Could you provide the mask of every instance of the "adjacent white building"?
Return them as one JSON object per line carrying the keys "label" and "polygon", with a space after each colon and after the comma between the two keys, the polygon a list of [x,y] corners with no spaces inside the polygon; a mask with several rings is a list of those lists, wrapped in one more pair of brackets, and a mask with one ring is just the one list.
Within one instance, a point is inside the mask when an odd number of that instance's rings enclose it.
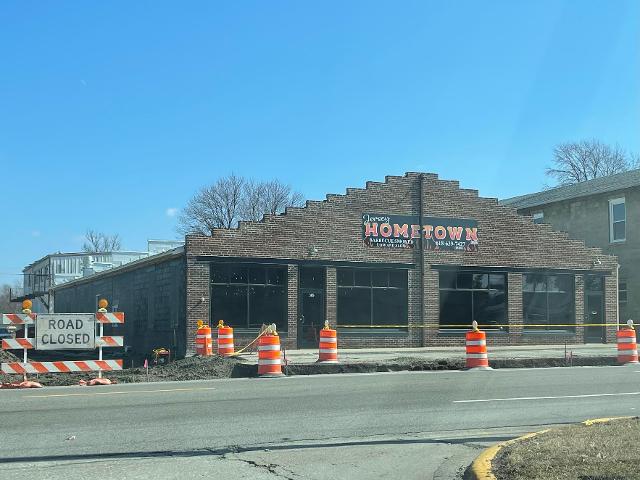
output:
{"label": "adjacent white building", "polygon": [[78,252],[63,253],[59,252],[47,255],[40,259],[30,264],[23,269],[23,291],[18,295],[14,295],[14,299],[18,301],[28,298],[32,299],[34,313],[54,312],[50,291],[52,287],[73,280],[112,268],[118,267],[134,261],[164,252],[183,245],[184,241],[160,240],[148,240],[148,246],[147,251],[121,251],[94,253]]}

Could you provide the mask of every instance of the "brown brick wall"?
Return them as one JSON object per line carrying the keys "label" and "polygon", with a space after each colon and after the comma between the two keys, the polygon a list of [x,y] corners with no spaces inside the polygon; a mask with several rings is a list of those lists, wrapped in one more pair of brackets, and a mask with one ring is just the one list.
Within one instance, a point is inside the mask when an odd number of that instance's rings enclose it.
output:
{"label": "brown brick wall", "polygon": [[[368,182],[365,189],[350,188],[345,195],[328,195],[325,201],[309,201],[305,208],[288,208],[285,215],[267,216],[260,222],[241,222],[239,229],[217,229],[212,237],[188,236],[186,240],[187,280],[188,336],[192,338],[197,318],[208,319],[209,299],[208,287],[209,277],[207,261],[216,257],[239,257],[247,260],[260,259],[289,264],[289,349],[295,345],[297,314],[297,264],[312,261],[327,266],[326,283],[326,315],[333,326],[336,320],[335,262],[348,262],[354,265],[401,264],[409,266],[409,332],[378,331],[374,329],[369,333],[340,332],[340,344],[345,347],[384,346],[461,345],[462,337],[438,333],[439,301],[437,265],[457,265],[471,267],[500,267],[508,269],[559,269],[583,271],[615,271],[615,258],[604,255],[599,249],[586,247],[581,241],[572,240],[564,233],[552,231],[548,225],[533,223],[531,218],[518,215],[514,209],[498,205],[495,199],[479,198],[476,191],[460,189],[457,182],[439,180],[436,175],[409,173],[401,177],[387,177],[385,182]],[[423,216],[470,218],[478,220],[480,248],[478,252],[444,252],[366,247],[362,241],[362,213],[380,213],[414,215],[419,214],[421,196]],[[490,344],[579,342],[582,334],[567,336],[522,334],[522,273],[516,272],[508,275],[508,292],[510,333],[488,335]],[[610,298],[615,298],[615,283],[607,276],[607,320],[612,316]],[[576,288],[576,317],[583,317],[583,293]],[[423,264],[424,284],[420,292],[420,268]],[[202,295],[208,300],[201,305],[197,304]],[[602,263],[594,267],[596,256]]]}

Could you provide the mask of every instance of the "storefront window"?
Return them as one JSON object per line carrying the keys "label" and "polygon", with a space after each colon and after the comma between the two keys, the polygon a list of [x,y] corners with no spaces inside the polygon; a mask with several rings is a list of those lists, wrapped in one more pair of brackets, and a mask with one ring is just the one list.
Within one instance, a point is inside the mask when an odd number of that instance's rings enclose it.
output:
{"label": "storefront window", "polygon": [[279,331],[287,331],[287,300],[285,284],[287,276],[286,267],[238,264],[211,264],[211,318],[214,325],[222,318],[226,324],[236,328],[258,328],[265,324],[275,323]]}
{"label": "storefront window", "polygon": [[575,331],[575,308],[574,275],[558,275],[524,274],[523,279],[523,297],[524,327],[533,330],[544,330]]}
{"label": "storefront window", "polygon": [[378,326],[387,326],[391,328],[398,328],[407,325],[408,319],[407,270],[384,270],[340,268],[337,271],[338,296],[337,301],[337,314],[338,326],[361,326],[365,327]]}
{"label": "storefront window", "polygon": [[494,272],[481,272],[477,273],[454,271],[440,271],[439,276],[440,310],[440,329],[468,329],[472,321],[476,320],[481,328],[507,328],[506,274]]}

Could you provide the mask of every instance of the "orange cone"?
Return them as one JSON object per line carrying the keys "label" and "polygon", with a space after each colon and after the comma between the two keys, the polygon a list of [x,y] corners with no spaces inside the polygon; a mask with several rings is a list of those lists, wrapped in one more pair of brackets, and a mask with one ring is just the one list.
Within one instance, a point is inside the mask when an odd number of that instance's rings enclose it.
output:
{"label": "orange cone", "polygon": [[626,328],[618,330],[616,335],[617,339],[618,363],[621,364],[635,364],[639,363],[639,358],[638,354],[636,333],[633,326],[633,321],[629,320]]}
{"label": "orange cone", "polygon": [[223,320],[219,320],[217,331],[218,351],[218,355],[225,356],[232,355],[234,352],[233,327],[225,326]]}
{"label": "orange cone", "polygon": [[319,355],[318,363],[338,363],[337,336],[337,331],[329,328],[328,321],[325,321],[325,326],[320,332]]}
{"label": "orange cone", "polygon": [[268,329],[266,334],[260,336],[258,347],[258,376],[263,377],[279,377],[283,375],[281,368],[281,360],[280,339],[275,329],[275,325],[271,325]]}
{"label": "orange cone", "polygon": [[491,370],[491,367],[489,367],[488,356],[486,345],[486,333],[477,329],[477,321],[472,321],[472,331],[466,332],[466,368],[476,370]]}
{"label": "orange cone", "polygon": [[204,325],[200,320],[196,334],[196,354],[202,356],[210,356],[213,354],[211,333],[211,329],[208,325]]}

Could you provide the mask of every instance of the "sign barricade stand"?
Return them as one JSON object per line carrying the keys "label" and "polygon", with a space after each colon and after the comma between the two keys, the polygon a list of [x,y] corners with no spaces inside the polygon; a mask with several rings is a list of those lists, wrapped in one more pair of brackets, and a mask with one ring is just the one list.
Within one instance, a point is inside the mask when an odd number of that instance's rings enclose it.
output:
{"label": "sign barricade stand", "polygon": [[[23,362],[0,363],[0,372],[7,374],[23,374],[23,384],[35,383],[27,381],[27,374],[51,373],[98,372],[98,378],[102,380],[102,371],[123,370],[123,359],[103,360],[103,348],[124,347],[124,337],[104,335],[104,324],[124,324],[124,312],[107,312],[108,301],[100,299],[98,312],[94,314],[35,314],[31,312],[31,302],[27,300],[23,301],[23,314],[2,314],[2,324],[17,325],[24,325],[23,338],[3,339],[0,347],[5,350],[23,349]],[[28,350],[93,350],[98,348],[98,360],[86,360],[39,362],[28,360]],[[28,338],[30,324],[35,326],[35,338]],[[99,332],[96,336],[96,325],[98,324]],[[107,382],[89,383],[87,384],[103,384]]]}

